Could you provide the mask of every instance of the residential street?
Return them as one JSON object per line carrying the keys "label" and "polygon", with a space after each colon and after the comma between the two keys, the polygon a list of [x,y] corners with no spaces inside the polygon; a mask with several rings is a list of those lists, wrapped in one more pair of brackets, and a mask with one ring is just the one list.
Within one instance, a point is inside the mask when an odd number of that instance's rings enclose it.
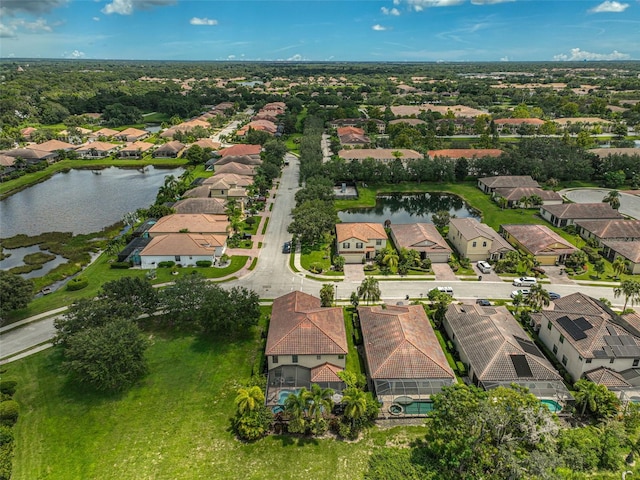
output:
{"label": "residential street", "polygon": [[[281,252],[285,241],[291,240],[291,235],[286,231],[291,219],[290,212],[295,203],[294,197],[298,187],[299,159],[288,153],[289,165],[284,167],[263,244],[263,248],[259,250],[259,260],[255,269],[239,279],[222,284],[229,287],[241,286],[254,290],[264,299],[273,299],[294,290],[299,290],[318,296],[323,282],[309,278],[302,272],[294,273],[289,266],[290,256]],[[456,300],[474,300],[478,298],[507,298],[516,287],[506,282],[476,281],[423,281],[406,278],[404,279],[381,279],[380,286],[383,300],[392,303],[403,300],[408,295],[412,298],[426,297],[427,292],[436,286],[446,285],[452,287]],[[46,343],[54,335],[53,316],[35,321],[11,330],[5,327],[0,335],[0,363],[4,363],[19,352],[24,352],[36,346]],[[596,298],[607,298],[615,305],[622,306],[624,298],[614,298],[612,286],[590,286],[564,283],[544,284],[546,288],[564,296],[579,291]],[[360,281],[336,281],[338,299],[346,300],[357,288]],[[325,281],[331,284],[332,278]]]}

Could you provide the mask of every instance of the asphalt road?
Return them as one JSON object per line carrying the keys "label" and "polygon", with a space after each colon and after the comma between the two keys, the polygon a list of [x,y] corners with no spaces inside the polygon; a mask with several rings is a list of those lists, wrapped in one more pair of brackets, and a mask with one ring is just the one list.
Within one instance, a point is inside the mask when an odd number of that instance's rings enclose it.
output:
{"label": "asphalt road", "polygon": [[[288,154],[289,165],[284,167],[271,216],[257,264],[255,269],[240,279],[222,284],[229,287],[241,286],[254,290],[264,299],[272,299],[295,290],[299,290],[318,296],[323,282],[308,278],[302,273],[295,273],[289,267],[290,256],[282,253],[282,244],[292,238],[287,229],[291,221],[291,210],[295,204],[295,194],[298,189],[299,160],[295,156]],[[463,281],[441,282],[413,280],[409,278],[401,280],[380,280],[380,287],[383,300],[391,304],[405,299],[406,294],[413,298],[426,297],[427,292],[436,286],[446,285],[452,287],[457,300],[474,300],[478,298],[508,298],[515,287],[505,282],[473,281]],[[15,355],[47,342],[53,337],[55,331],[53,327],[54,317],[49,317],[0,334],[0,359],[6,359]],[[553,284],[546,287],[564,296],[579,291],[596,298],[607,298],[615,305],[622,306],[624,298],[614,298],[612,286],[591,286],[560,284]],[[345,300],[357,289],[359,282],[339,281],[335,283],[337,290],[337,298]]]}

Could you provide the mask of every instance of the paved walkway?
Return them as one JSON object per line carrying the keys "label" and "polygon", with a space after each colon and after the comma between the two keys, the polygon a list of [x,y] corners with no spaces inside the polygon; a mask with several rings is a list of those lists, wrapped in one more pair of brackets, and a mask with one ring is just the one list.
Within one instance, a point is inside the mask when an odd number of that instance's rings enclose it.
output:
{"label": "paved walkway", "polygon": [[458,279],[448,263],[432,263],[432,269],[435,275],[437,281],[442,281],[446,282],[453,281],[457,281]]}

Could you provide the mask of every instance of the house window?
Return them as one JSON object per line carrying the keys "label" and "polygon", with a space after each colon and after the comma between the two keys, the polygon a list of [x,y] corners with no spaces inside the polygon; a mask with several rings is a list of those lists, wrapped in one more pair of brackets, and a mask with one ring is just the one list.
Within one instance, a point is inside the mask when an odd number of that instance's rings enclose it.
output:
{"label": "house window", "polygon": [[485,247],[487,246],[487,242],[485,241],[484,240],[482,246]]}
{"label": "house window", "polygon": [[558,348],[554,343],[553,348],[553,350],[552,348],[554,354],[557,354],[558,350]]}
{"label": "house window", "polygon": [[476,247],[477,246],[477,242],[475,241],[473,242],[472,243],[472,247]]}
{"label": "house window", "polygon": [[292,363],[298,363],[298,355],[292,355]]}
{"label": "house window", "polygon": [[567,357],[564,355],[563,355],[562,359],[562,363],[565,367],[567,364]]}
{"label": "house window", "polygon": [[579,355],[579,357],[578,357],[580,362],[584,361],[583,360],[583,357]]}
{"label": "house window", "polygon": [[611,364],[613,364],[615,362],[615,358],[611,358],[609,362]]}
{"label": "house window", "polygon": [[363,243],[359,242],[357,243],[356,244],[356,249],[362,249],[363,247]]}
{"label": "house window", "polygon": [[317,357],[317,360],[321,360],[321,355],[317,355],[316,359]]}
{"label": "house window", "polygon": [[640,359],[634,359],[633,362],[633,366],[635,367],[639,365],[640,363]]}
{"label": "house window", "polygon": [[346,242],[345,241],[342,245],[344,249],[349,249],[350,247],[350,243]]}
{"label": "house window", "polygon": [[587,358],[585,363],[589,364],[592,363],[592,359],[591,358]]}
{"label": "house window", "polygon": [[548,321],[547,327],[549,331],[550,330],[552,329],[552,325],[551,321]]}
{"label": "house window", "polygon": [[277,364],[279,360],[278,356],[272,356],[272,363]]}
{"label": "house window", "polygon": [[175,256],[175,261],[178,262],[181,260],[181,257],[178,255]]}
{"label": "house window", "polygon": [[376,241],[376,245],[379,246],[383,245],[382,244],[382,240],[381,239],[377,239]]}
{"label": "house window", "polygon": [[560,335],[559,342],[563,344],[564,342],[565,337],[562,335]]}
{"label": "house window", "polygon": [[338,359],[343,359],[346,357],[342,354],[340,355],[338,355]]}

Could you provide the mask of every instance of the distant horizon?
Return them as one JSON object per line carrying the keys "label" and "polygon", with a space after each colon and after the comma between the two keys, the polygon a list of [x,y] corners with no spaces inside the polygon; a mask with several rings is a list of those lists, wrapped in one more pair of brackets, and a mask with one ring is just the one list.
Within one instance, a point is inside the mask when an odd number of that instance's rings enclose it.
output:
{"label": "distant horizon", "polygon": [[334,62],[462,63],[483,62],[614,61],[640,60],[640,0],[369,0],[365,1],[333,0],[238,0],[232,1],[192,0],[3,0],[0,9],[0,59],[66,59],[151,61]]}

